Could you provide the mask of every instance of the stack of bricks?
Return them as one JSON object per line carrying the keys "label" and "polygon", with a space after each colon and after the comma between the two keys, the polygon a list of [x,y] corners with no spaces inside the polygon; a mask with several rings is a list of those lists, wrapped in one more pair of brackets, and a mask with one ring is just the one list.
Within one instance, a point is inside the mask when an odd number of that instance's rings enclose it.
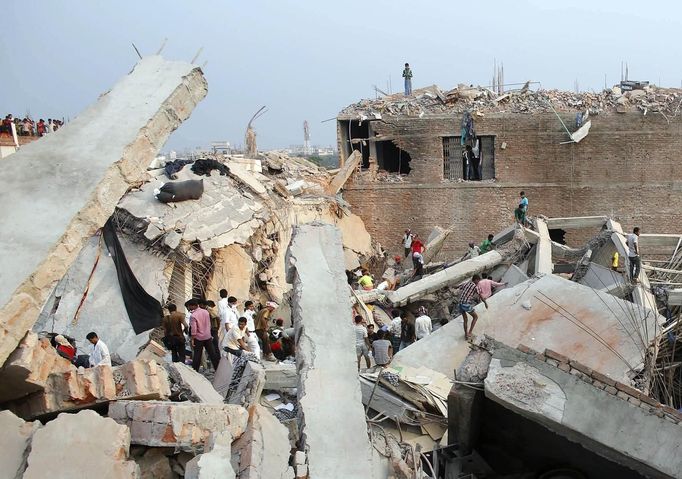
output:
{"label": "stack of bricks", "polygon": [[555,367],[595,387],[632,404],[642,408],[659,417],[664,418],[673,423],[678,424],[682,422],[682,413],[669,406],[662,404],[638,390],[630,386],[615,380],[559,353],[549,349],[542,352],[538,352],[522,344],[516,348],[526,354]]}

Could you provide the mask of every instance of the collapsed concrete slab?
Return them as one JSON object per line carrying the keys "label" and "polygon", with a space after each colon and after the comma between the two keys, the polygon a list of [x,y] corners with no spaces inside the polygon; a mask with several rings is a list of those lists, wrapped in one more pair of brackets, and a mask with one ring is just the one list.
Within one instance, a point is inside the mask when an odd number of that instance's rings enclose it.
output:
{"label": "collapsed concrete slab", "polygon": [[173,395],[177,395],[180,399],[195,402],[209,404],[223,404],[223,398],[208,380],[202,375],[195,371],[191,367],[179,362],[172,362],[166,366],[173,386],[171,387]]}
{"label": "collapsed concrete slab", "polygon": [[629,289],[622,274],[590,261],[587,270],[579,281],[579,283],[603,292],[622,298],[626,295]]}
{"label": "collapsed concrete slab", "polygon": [[354,346],[355,340],[349,314],[351,304],[345,275],[341,236],[338,230],[332,226],[319,223],[313,223],[295,228],[287,256],[287,279],[293,286],[292,307],[297,339],[297,364],[300,378],[298,393],[301,429],[301,444],[307,454],[310,477],[366,478],[372,466],[371,447],[367,438],[367,429],[358,378]]}
{"label": "collapsed concrete slab", "polygon": [[548,218],[546,222],[548,229],[564,229],[587,228],[600,228],[604,226],[609,218],[605,216],[586,216],[584,217],[575,217],[553,218]]}
{"label": "collapsed concrete slab", "polygon": [[0,411],[0,430],[4,431],[0,437],[0,450],[3,452],[0,455],[0,471],[3,471],[4,476],[10,479],[21,479],[26,468],[27,460],[33,434],[42,426],[39,422],[26,422],[19,418],[9,411]]}
{"label": "collapsed concrete slab", "polygon": [[120,425],[108,418],[104,418],[95,412],[87,410],[74,414],[63,413],[34,434],[28,459],[28,466],[23,477],[27,479],[42,479],[48,477],[82,477],[85,471],[91,471],[96,468],[98,476],[114,479],[128,479],[140,477],[138,466],[128,458],[130,442],[130,433],[127,427]]}
{"label": "collapsed concrete slab", "polygon": [[485,396],[513,413],[527,418],[612,461],[626,466],[647,477],[667,478],[678,477],[682,466],[682,457],[679,453],[679,438],[682,431],[682,414],[671,408],[666,408],[637,390],[603,376],[570,359],[557,363],[550,354],[525,353],[496,343],[485,382]]}
{"label": "collapsed concrete slab", "polygon": [[279,363],[275,364],[265,364],[265,379],[264,390],[276,390],[296,388],[298,381],[298,373],[294,364]]}
{"label": "collapsed concrete slab", "polygon": [[215,432],[226,431],[234,438],[240,437],[246,428],[248,417],[247,411],[240,406],[224,404],[220,405],[182,402],[144,401],[115,401],[110,404],[108,416],[119,423],[127,425],[130,429],[132,444],[159,447],[172,447],[185,451],[194,453],[201,452],[210,434]]}
{"label": "collapsed concrete slab", "polygon": [[[207,85],[199,67],[183,62],[168,62],[157,56],[150,56],[140,60],[133,70],[95,103],[58,131],[53,134],[24,146],[3,164],[3,175],[0,179],[0,202],[13,208],[3,208],[0,214],[0,270],[13,272],[0,276],[0,365],[33,325],[54,284],[63,276],[83,245],[110,217],[116,204],[129,187],[145,177],[145,170],[168,137],[190,114],[194,107],[207,94]],[[35,208],[36,198],[40,198],[42,207]]]}
{"label": "collapsed concrete slab", "polygon": [[[544,275],[498,292],[487,300],[489,309],[480,304],[475,308],[480,316],[473,334],[480,336],[484,334],[513,347],[521,343],[540,349],[548,348],[565,355],[617,380],[629,382],[629,375],[642,367],[648,346],[657,333],[659,318],[645,308],[554,275]],[[463,337],[462,318],[458,316],[448,324],[396,354],[391,364],[395,367],[405,365],[415,367],[424,365],[451,377],[469,352],[469,344]]]}
{"label": "collapsed concrete slab", "polygon": [[88,369],[71,367],[68,371],[50,374],[49,379],[42,390],[19,399],[6,403],[2,405],[24,419],[31,419],[55,412],[76,410],[119,399],[166,399],[170,394],[167,372],[154,361],[144,360],[136,360],[117,367],[103,366]]}
{"label": "collapsed concrete slab", "polygon": [[293,470],[289,465],[289,460],[291,453],[291,447],[289,441],[287,428],[283,425],[263,406],[257,405],[250,412],[248,427],[243,435],[232,444],[232,465],[239,479],[291,479],[295,476]]}

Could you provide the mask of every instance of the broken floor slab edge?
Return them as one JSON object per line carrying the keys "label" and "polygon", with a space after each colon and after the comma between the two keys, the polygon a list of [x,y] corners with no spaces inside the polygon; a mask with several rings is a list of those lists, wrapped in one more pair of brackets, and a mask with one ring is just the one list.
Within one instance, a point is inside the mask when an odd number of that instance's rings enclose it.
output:
{"label": "broken floor slab edge", "polygon": [[[173,131],[190,116],[193,109],[207,94],[207,83],[200,69],[196,67],[182,77],[182,81],[162,103],[157,111],[139,131],[137,135],[122,150],[121,158],[107,168],[90,194],[86,203],[73,217],[55,245],[49,249],[44,260],[39,263],[34,271],[17,287],[8,301],[0,310],[0,317],[4,318],[0,332],[0,342],[6,344],[6,348],[0,348],[0,365],[4,363],[8,356],[37,320],[40,310],[54,287],[64,275],[90,237],[100,228],[113,213],[118,202],[136,178],[125,171],[146,175],[147,160],[142,167],[138,164],[140,155],[133,154],[134,145],[140,142],[146,143],[149,151],[158,152]],[[167,110],[176,111],[175,103],[182,104],[181,98],[188,92],[192,98],[192,108],[182,110],[184,115],[176,115],[170,126],[152,139],[148,134],[163,115],[167,116]],[[187,85],[191,81],[198,82],[203,87],[197,96],[191,95],[193,90]],[[35,276],[49,264],[57,263],[58,267],[52,268],[45,278]],[[7,329],[6,324],[22,324],[20,333]],[[90,108],[102,101],[100,97]],[[90,233],[83,235],[79,231],[85,231]],[[118,199],[114,201],[108,201],[113,197]]]}
{"label": "broken floor slab edge", "polygon": [[[576,430],[550,419],[545,415],[525,409],[517,405],[512,401],[490,396],[489,392],[485,390],[485,397],[510,410],[539,424],[545,428],[571,441],[587,448],[593,452],[609,460],[622,464],[624,458],[636,464],[626,464],[626,466],[641,473],[643,467],[649,476],[665,478],[673,476],[661,475],[661,471],[622,451],[616,450]],[[567,377],[567,373],[547,363],[492,338],[486,337],[491,346],[493,359],[515,364],[525,364],[535,369],[539,374],[552,381],[562,389],[559,379],[566,378],[579,388],[590,388],[616,400],[620,399],[604,391],[598,389],[582,380],[575,377]],[[628,404],[634,411],[642,409],[638,406]]]}

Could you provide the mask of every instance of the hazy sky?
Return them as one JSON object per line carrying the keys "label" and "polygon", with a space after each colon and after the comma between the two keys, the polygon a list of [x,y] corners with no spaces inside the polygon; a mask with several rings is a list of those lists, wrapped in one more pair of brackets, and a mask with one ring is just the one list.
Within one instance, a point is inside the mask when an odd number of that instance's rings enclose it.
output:
{"label": "hazy sky", "polygon": [[134,42],[143,54],[154,54],[165,38],[169,39],[162,55],[169,59],[191,60],[201,46],[204,50],[196,63],[208,62],[205,71],[209,86],[208,96],[170,139],[167,147],[179,149],[208,145],[212,141],[225,140],[241,145],[248,118],[263,104],[270,109],[256,124],[259,148],[283,147],[303,143],[302,121],[309,120],[313,144],[335,144],[335,122],[320,122],[335,116],[343,107],[360,99],[374,96],[372,85],[385,89],[390,75],[394,92],[401,89],[402,64],[408,60],[414,71],[413,88],[435,83],[446,89],[460,83],[489,84],[495,59],[504,62],[506,83],[536,80],[545,88],[573,89],[576,78],[582,90],[602,89],[605,75],[609,85],[619,82],[621,61],[629,62],[630,79],[644,79],[667,86],[681,86],[682,64],[679,59],[682,1],[573,0],[569,2],[508,0],[446,1],[259,1],[99,0],[67,1],[4,2],[2,7],[3,31],[0,40],[0,111],[22,115],[29,109],[34,117],[73,117],[130,70],[137,58],[130,42]]}

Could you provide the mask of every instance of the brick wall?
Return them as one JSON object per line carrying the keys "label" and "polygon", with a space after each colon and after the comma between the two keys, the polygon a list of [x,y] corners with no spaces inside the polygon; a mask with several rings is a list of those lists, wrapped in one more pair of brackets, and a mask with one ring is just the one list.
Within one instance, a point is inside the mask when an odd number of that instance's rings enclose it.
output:
{"label": "brick wall", "polygon": [[[463,183],[442,181],[442,136],[458,135],[459,117],[395,118],[372,122],[373,129],[378,135],[389,138],[410,154],[412,171],[401,184],[364,181],[362,175],[354,177],[347,186],[343,196],[363,219],[369,231],[391,253],[400,253],[400,238],[404,229],[409,227],[426,237],[436,224],[444,227],[454,223],[457,229],[445,245],[441,258],[463,252],[469,239],[479,242],[489,233],[495,233],[512,222],[519,191],[525,189],[530,201],[530,215],[541,214],[551,217],[597,215],[615,216],[627,230],[637,224],[646,232],[674,233],[682,231],[682,167],[679,157],[682,146],[682,118],[671,118],[669,123],[661,114],[607,113],[592,117],[592,127],[588,136],[579,144],[559,144],[569,138],[554,114],[488,114],[484,117],[474,117],[478,135],[495,135],[495,183]],[[582,241],[593,233],[576,231],[567,235],[568,244]],[[565,123],[574,131],[574,114],[562,114]]]}

